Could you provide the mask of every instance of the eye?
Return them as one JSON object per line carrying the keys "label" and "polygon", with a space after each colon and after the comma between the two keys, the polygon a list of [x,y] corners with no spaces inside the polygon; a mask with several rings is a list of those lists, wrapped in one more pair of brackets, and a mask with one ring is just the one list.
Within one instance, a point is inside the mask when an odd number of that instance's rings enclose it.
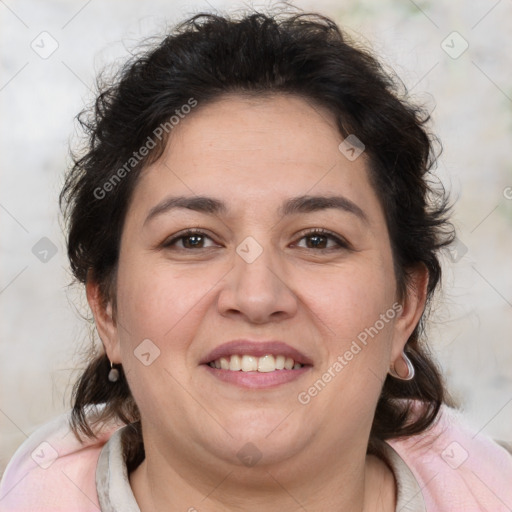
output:
{"label": "eye", "polygon": [[[174,248],[186,250],[189,249],[201,249],[218,246],[210,237],[200,230],[187,230],[165,241],[162,246],[166,248]],[[210,243],[206,245],[209,241]]]}
{"label": "eye", "polygon": [[[340,237],[322,228],[317,228],[306,232],[302,234],[295,246],[306,249],[329,250],[350,249],[350,244]],[[175,248],[181,250],[207,249],[213,247],[218,247],[211,237],[202,231],[195,229],[189,229],[174,236],[163,243],[162,247],[169,249]]]}
{"label": "eye", "polygon": [[[326,250],[349,249],[349,244],[345,240],[324,229],[318,228],[319,229],[314,229],[302,234],[302,236],[299,240],[299,242],[295,244],[296,246],[308,249],[322,249]],[[306,240],[305,245],[301,245],[301,241]]]}

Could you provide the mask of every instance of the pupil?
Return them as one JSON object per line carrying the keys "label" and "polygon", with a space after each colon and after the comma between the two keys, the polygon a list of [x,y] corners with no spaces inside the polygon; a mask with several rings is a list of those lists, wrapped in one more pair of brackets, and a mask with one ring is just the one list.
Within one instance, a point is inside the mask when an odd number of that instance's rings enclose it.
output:
{"label": "pupil", "polygon": [[196,247],[201,244],[202,239],[202,235],[193,235],[186,237],[186,239],[185,246],[190,247],[188,246]]}
{"label": "pupil", "polygon": [[315,235],[310,237],[310,240],[312,247],[317,248],[320,246],[324,247],[325,245],[325,238],[327,237],[320,235]]}

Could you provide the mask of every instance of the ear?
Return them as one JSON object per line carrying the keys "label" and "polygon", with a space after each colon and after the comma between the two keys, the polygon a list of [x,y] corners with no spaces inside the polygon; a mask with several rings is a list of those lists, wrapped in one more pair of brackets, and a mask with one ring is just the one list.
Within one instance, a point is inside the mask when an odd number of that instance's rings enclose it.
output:
{"label": "ear", "polygon": [[392,362],[397,360],[400,356],[408,340],[418,323],[424,310],[426,302],[428,282],[429,278],[428,274],[428,270],[424,264],[420,264],[409,272],[408,282],[405,295],[401,303],[402,309],[395,322],[394,330],[395,328],[391,358]]}
{"label": "ear", "polygon": [[108,357],[112,363],[121,363],[119,341],[117,327],[113,315],[112,304],[111,300],[106,303],[100,292],[100,287],[98,283],[88,278],[86,285],[86,293],[88,302],[93,314],[97,330]]}

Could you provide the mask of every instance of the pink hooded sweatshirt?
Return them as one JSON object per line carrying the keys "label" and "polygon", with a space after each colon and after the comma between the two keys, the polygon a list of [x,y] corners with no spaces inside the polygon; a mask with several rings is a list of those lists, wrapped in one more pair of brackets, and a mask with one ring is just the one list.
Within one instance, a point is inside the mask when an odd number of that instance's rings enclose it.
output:
{"label": "pink hooded sweatshirt", "polygon": [[[465,426],[458,412],[444,406],[436,424],[421,434],[387,442],[401,458],[416,480],[423,504],[420,508],[407,508],[401,510],[425,510],[429,512],[512,512],[512,456],[506,449],[487,437]],[[96,471],[101,450],[112,435],[122,424],[104,424],[96,439],[80,444],[71,431],[68,424],[69,415],[64,415],[39,429],[20,446],[7,467],[0,485],[0,512],[38,511],[67,512],[103,512],[99,503],[96,481]],[[122,475],[116,479],[106,472],[102,480],[111,482],[109,492],[126,493],[126,469],[123,465]],[[129,510],[138,510],[132,495]],[[109,512],[115,508],[108,507]]]}

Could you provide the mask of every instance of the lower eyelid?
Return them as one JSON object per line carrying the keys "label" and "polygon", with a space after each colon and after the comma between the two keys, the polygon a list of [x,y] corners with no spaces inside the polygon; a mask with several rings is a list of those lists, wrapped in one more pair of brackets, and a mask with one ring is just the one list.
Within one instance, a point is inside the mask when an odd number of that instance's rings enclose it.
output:
{"label": "lower eyelid", "polygon": [[323,248],[314,249],[316,248],[306,247],[300,246],[300,248],[304,249],[320,251],[334,250],[337,249],[344,249],[348,248],[348,245],[342,241],[341,240],[339,241],[336,239],[329,237],[330,242],[331,240],[336,245],[332,246]]}

